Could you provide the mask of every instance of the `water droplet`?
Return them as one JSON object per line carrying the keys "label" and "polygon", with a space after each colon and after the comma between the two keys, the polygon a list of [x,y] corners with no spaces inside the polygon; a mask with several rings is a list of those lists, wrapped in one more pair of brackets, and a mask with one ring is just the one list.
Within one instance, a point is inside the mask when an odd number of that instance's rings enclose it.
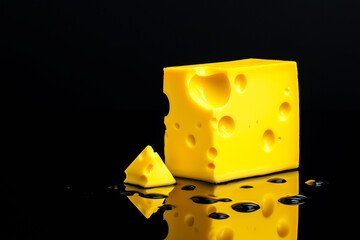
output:
{"label": "water droplet", "polygon": [[182,190],[191,191],[195,189],[197,187],[193,185],[187,185],[183,187],[182,186]]}
{"label": "water droplet", "polygon": [[136,191],[126,191],[119,194],[126,196],[131,196],[135,194],[136,193],[141,197],[145,198],[156,199],[167,198],[167,196],[162,194],[156,194],[154,193],[146,194]]}
{"label": "water droplet", "polygon": [[139,197],[140,196],[144,198],[156,199],[167,198],[167,196],[162,194],[145,194],[139,193]]}
{"label": "water droplet", "polygon": [[218,201],[225,202],[231,202],[232,200],[228,198],[221,198],[223,199],[219,199]]}
{"label": "water droplet", "polygon": [[309,180],[304,183],[310,186],[317,187],[321,187],[328,184],[328,182],[324,180]]}
{"label": "water droplet", "polygon": [[170,204],[165,204],[159,207],[159,209],[166,211],[167,210],[171,210],[175,208],[175,206]]}
{"label": "water droplet", "polygon": [[275,183],[286,183],[287,181],[285,179],[281,178],[272,178],[268,180],[268,182]]}
{"label": "water droplet", "polygon": [[279,199],[278,201],[283,204],[288,205],[301,205],[307,202],[309,198],[303,195],[296,195],[294,196],[284,197]]}
{"label": "water droplet", "polygon": [[247,213],[253,212],[261,208],[260,207],[258,204],[247,202],[244,203],[237,203],[231,206],[235,211]]}
{"label": "water droplet", "polygon": [[135,194],[136,193],[138,192],[134,191],[124,191],[126,192],[122,192],[119,194],[126,196],[131,196]]}
{"label": "water droplet", "polygon": [[244,185],[239,188],[242,188],[247,189],[252,188],[254,187],[250,185]]}
{"label": "water droplet", "polygon": [[119,188],[119,186],[117,185],[110,185],[112,186],[108,186],[107,188],[113,190],[118,190]]}
{"label": "water droplet", "polygon": [[229,218],[229,215],[228,215],[224,213],[217,213],[215,212],[210,214],[207,216],[214,219],[218,219],[222,220],[220,219],[225,219]]}
{"label": "water droplet", "polygon": [[197,196],[193,196],[195,197],[191,197],[191,200],[196,203],[201,204],[212,204],[220,201],[223,202],[228,202],[232,201],[232,200],[228,198],[216,199],[209,198],[205,197]]}

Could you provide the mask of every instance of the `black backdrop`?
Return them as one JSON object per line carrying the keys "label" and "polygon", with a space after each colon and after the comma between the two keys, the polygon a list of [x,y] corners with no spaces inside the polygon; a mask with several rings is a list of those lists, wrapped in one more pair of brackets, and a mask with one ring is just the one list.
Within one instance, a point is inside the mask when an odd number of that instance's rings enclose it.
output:
{"label": "black backdrop", "polygon": [[182,2],[175,1],[2,1],[2,52],[1,57],[5,64],[2,74],[2,93],[4,106],[8,108],[53,109],[118,109],[130,111],[151,111],[158,108],[162,98],[162,67],[169,66],[242,59],[251,57],[290,60],[298,61],[301,95],[301,104],[303,109],[358,109],[356,71],[360,37],[358,24],[360,19],[359,11],[360,3],[348,1],[199,1]]}
{"label": "black backdrop", "polygon": [[21,201],[22,196],[35,193],[39,194],[69,185],[79,185],[90,188],[121,182],[124,177],[123,170],[148,143],[163,157],[163,117],[170,107],[162,91],[163,67],[169,66],[253,58],[293,60],[298,63],[300,94],[301,132],[301,155],[300,170],[304,176],[319,176],[332,180],[339,189],[344,187],[343,182],[349,183],[354,175],[346,174],[357,162],[358,135],[357,116],[360,106],[358,90],[360,86],[358,72],[360,3],[355,1],[151,1],[2,1],[1,8],[1,78],[0,94],[3,152],[1,172],[5,192],[9,192],[9,202]]}

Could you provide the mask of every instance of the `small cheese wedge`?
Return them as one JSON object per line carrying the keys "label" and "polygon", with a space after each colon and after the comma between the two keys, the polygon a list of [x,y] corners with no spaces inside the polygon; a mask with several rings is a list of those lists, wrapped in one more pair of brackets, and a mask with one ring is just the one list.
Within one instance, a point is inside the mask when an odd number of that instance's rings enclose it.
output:
{"label": "small cheese wedge", "polygon": [[137,185],[146,188],[162,186],[171,185],[176,183],[174,178],[158,154],[154,151],[152,147],[148,145],[137,157],[128,167],[125,171],[126,175],[125,183]]}

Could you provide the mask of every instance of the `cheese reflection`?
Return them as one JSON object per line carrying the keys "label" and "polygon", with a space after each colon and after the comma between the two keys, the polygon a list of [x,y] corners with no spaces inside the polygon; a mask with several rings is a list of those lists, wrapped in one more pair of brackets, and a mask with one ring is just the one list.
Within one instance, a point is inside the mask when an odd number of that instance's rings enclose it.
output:
{"label": "cheese reflection", "polygon": [[[160,197],[152,197],[152,195],[158,195],[156,194],[168,196],[170,192],[174,189],[175,186],[169,186],[146,189],[140,188],[130,185],[125,185],[125,190],[129,193],[133,192],[135,193],[131,196],[127,196],[128,198],[134,205],[143,215],[145,217],[149,219],[151,215],[159,210],[159,207],[163,206],[163,205],[165,198]],[[141,194],[142,196],[138,195]],[[150,197],[145,197],[148,196]]]}
{"label": "cheese reflection", "polygon": [[[285,239],[293,240],[297,239],[298,215],[298,205],[291,206],[282,204],[277,199],[287,196],[297,195],[299,190],[299,180],[298,171],[289,172],[239,181],[221,185],[215,185],[193,180],[181,179],[177,179],[177,185],[165,200],[166,204],[170,204],[176,207],[170,211],[165,211],[164,217],[167,222],[169,227],[169,231],[166,239],[219,239],[223,240],[240,239],[274,240]],[[239,203],[248,203],[260,206],[249,212],[244,211],[242,212],[235,211],[232,207]],[[191,198],[196,199],[202,199],[193,197],[199,197],[220,200],[210,204],[203,204],[194,202]],[[189,191],[181,189],[188,185],[195,185],[194,189]],[[229,216],[223,218],[215,219],[220,213]],[[233,201],[220,201],[227,198]]]}

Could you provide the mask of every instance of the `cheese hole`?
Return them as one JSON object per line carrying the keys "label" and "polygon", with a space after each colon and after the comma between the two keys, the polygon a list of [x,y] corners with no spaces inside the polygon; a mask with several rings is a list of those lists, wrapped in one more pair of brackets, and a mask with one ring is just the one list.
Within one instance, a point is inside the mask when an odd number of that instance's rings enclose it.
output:
{"label": "cheese hole", "polygon": [[194,135],[188,135],[186,139],[186,142],[189,147],[195,147],[196,141]]}
{"label": "cheese hole", "polygon": [[216,238],[218,240],[233,240],[234,238],[234,234],[232,229],[230,228],[224,228],[222,229],[217,233]]}
{"label": "cheese hole", "polygon": [[147,181],[148,180],[147,176],[143,175],[140,176],[141,181]]}
{"label": "cheese hole", "polygon": [[275,142],[275,135],[273,131],[269,129],[264,132],[262,140],[263,140],[263,146],[265,151],[269,152],[273,149]]}
{"label": "cheese hole", "polygon": [[216,73],[216,74],[205,76],[196,75],[190,79],[189,83],[188,88],[190,95],[193,99],[196,102],[200,105],[208,109],[218,108],[222,107],[226,105],[230,97],[231,91],[231,86],[226,74],[222,73]]}
{"label": "cheese hole", "polygon": [[199,124],[198,122],[196,126],[199,130],[202,126],[202,125],[199,121]]}
{"label": "cheese hole", "polygon": [[235,129],[235,123],[232,117],[228,116],[225,116],[221,118],[218,123],[218,131],[220,135],[226,137],[230,136],[234,133]]}
{"label": "cheese hole", "polygon": [[147,166],[145,170],[145,174],[149,175],[150,174],[151,174],[153,167],[153,166],[154,165],[151,164],[147,165]]}
{"label": "cheese hole", "polygon": [[179,123],[175,122],[177,123],[174,123],[174,127],[177,129],[181,128],[180,127]]}
{"label": "cheese hole", "polygon": [[235,88],[238,93],[243,93],[245,90],[247,85],[247,81],[245,76],[243,74],[239,74],[235,79]]}
{"label": "cheese hole", "polygon": [[281,142],[282,140],[283,139],[279,136],[277,140],[279,141],[277,142]]}
{"label": "cheese hole", "polygon": [[190,227],[194,225],[195,219],[193,215],[189,214],[185,216],[185,221],[186,225]]}
{"label": "cheese hole", "polygon": [[215,168],[215,164],[213,163],[209,163],[208,166],[210,169],[214,169]]}
{"label": "cheese hole", "polygon": [[286,237],[289,233],[289,228],[288,223],[284,220],[280,220],[277,226],[277,231],[278,235],[282,238]]}
{"label": "cheese hole", "polygon": [[218,153],[216,148],[212,147],[208,150],[208,156],[209,158],[214,160],[217,156]]}
{"label": "cheese hole", "polygon": [[289,116],[291,108],[290,104],[287,102],[283,102],[280,107],[279,110],[279,117],[281,121],[286,121]]}
{"label": "cheese hole", "polygon": [[262,207],[261,206],[263,216],[266,217],[268,217],[272,215],[274,209],[274,205],[275,201],[272,196],[266,196],[265,198],[264,196]]}

